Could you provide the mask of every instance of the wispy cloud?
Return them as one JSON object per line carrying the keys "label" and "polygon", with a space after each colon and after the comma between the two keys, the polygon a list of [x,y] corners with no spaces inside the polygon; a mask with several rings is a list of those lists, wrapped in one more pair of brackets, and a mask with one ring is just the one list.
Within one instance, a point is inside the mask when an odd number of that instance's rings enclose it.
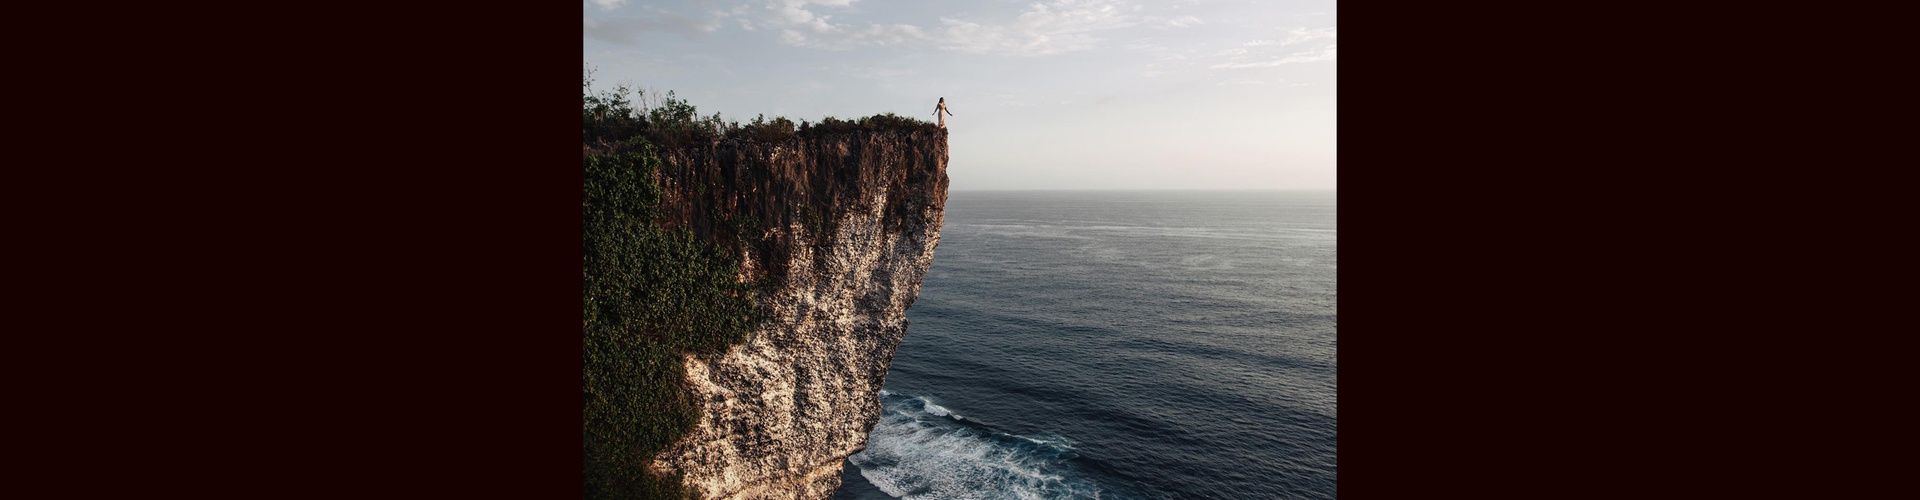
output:
{"label": "wispy cloud", "polygon": [[611,10],[625,4],[628,0],[588,0],[589,3],[599,6],[602,10]]}
{"label": "wispy cloud", "polygon": [[1333,61],[1337,59],[1337,45],[1329,45],[1320,49],[1293,53],[1285,57],[1253,62],[1226,62],[1213,65],[1209,68],[1222,69],[1230,69],[1279,66],[1286,64],[1326,61]]}
{"label": "wispy cloud", "polygon": [[[1225,49],[1215,53],[1215,57],[1224,57],[1225,61],[1208,66],[1215,69],[1226,69],[1271,67],[1289,64],[1337,60],[1337,45],[1332,43],[1307,44],[1314,41],[1338,39],[1336,27],[1298,27],[1287,30],[1287,37],[1278,40],[1258,39],[1242,43],[1242,47]],[[1311,49],[1298,50],[1284,56],[1270,53],[1275,49],[1304,44]],[[1269,56],[1263,60],[1256,59],[1264,55]]]}
{"label": "wispy cloud", "polygon": [[598,20],[591,18],[583,18],[583,32],[585,36],[613,43],[633,45],[637,43],[635,37],[641,32],[668,32],[689,35],[701,35],[713,32],[720,27],[719,19],[695,19],[656,9],[646,17],[633,17]]}
{"label": "wispy cloud", "polygon": [[1202,25],[1206,23],[1195,17],[1190,16],[1181,16],[1174,18],[1165,20],[1161,22],[1159,27],[1166,28],[1183,28]]}
{"label": "wispy cloud", "polygon": [[1313,40],[1326,39],[1333,39],[1337,37],[1336,27],[1325,27],[1309,28],[1301,27],[1288,30],[1288,36],[1282,40],[1260,39],[1249,41],[1242,45],[1247,46],[1268,46],[1277,45],[1284,46]]}
{"label": "wispy cloud", "polygon": [[830,21],[832,16],[815,13],[810,6],[848,6],[854,0],[772,0],[767,7],[772,13],[766,22],[781,26],[780,42],[797,46],[835,50],[866,46],[922,45],[955,52],[1033,56],[1092,49],[1104,41],[1091,33],[1139,25],[1144,20],[1128,13],[1121,2],[1110,0],[1056,0],[1046,3],[1036,3],[1011,20],[987,20],[940,18],[938,26],[925,27],[911,24],[837,24]]}
{"label": "wispy cloud", "polygon": [[1289,29],[1287,38],[1280,45],[1290,45],[1303,42],[1322,39],[1331,39],[1336,38],[1336,27],[1330,27],[1304,28]]}

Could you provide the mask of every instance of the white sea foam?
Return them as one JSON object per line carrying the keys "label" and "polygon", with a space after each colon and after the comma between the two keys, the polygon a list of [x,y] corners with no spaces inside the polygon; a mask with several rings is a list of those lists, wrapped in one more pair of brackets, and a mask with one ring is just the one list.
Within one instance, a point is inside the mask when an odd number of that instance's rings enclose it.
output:
{"label": "white sea foam", "polygon": [[956,420],[964,420],[964,416],[956,414],[945,408],[921,397],[917,398],[921,401],[925,412],[936,416],[950,417]]}
{"label": "white sea foam", "polygon": [[1015,437],[1037,444],[1049,446],[1063,450],[1073,450],[1072,442],[1064,437],[1053,435],[1049,435],[1034,437],[1017,435]]}
{"label": "white sea foam", "polygon": [[1101,490],[1084,478],[1075,477],[1066,461],[1070,456],[1054,435],[1040,438],[1004,434],[937,417],[948,417],[952,412],[921,397],[897,398],[887,402],[882,420],[871,430],[867,449],[849,458],[865,479],[886,494],[899,498],[953,499],[1054,498],[1095,498]]}

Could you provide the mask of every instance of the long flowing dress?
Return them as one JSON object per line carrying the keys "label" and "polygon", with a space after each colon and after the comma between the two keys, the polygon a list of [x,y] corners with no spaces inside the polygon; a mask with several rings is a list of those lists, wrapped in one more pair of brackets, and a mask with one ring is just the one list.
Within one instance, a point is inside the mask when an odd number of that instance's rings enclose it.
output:
{"label": "long flowing dress", "polygon": [[937,104],[935,114],[938,119],[939,127],[945,128],[945,122],[944,120],[945,116],[950,115],[950,111],[947,111],[946,107],[943,101]]}

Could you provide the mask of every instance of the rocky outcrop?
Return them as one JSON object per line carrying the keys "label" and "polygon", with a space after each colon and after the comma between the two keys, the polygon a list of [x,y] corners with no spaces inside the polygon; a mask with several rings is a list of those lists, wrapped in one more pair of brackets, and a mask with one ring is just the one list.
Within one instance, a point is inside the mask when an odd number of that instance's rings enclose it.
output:
{"label": "rocky outcrop", "polygon": [[890,362],[908,327],[905,311],[915,300],[938,243],[948,188],[946,130],[928,126],[806,134],[775,143],[730,141],[664,150],[657,180],[662,189],[662,226],[684,229],[738,251],[744,260],[742,279],[763,284],[759,299],[766,318],[745,342],[714,358],[687,357],[687,381],[702,415],[693,431],[656,456],[651,466],[658,473],[680,475],[689,489],[709,498],[828,498],[839,485],[844,458],[862,449],[881,409],[877,398]]}

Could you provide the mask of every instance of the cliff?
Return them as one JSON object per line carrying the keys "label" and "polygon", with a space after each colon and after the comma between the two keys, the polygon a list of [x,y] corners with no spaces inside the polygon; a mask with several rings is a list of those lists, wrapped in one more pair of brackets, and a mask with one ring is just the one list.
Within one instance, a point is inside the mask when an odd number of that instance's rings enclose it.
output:
{"label": "cliff", "polygon": [[[661,445],[645,458],[645,469],[670,490],[615,488],[596,478],[595,467],[624,452],[594,443],[618,438],[624,430],[605,428],[612,419],[620,394],[643,393],[595,381],[593,370],[621,364],[591,339],[595,326],[639,316],[637,341],[676,345],[671,335],[647,324],[674,325],[674,316],[731,316],[732,312],[603,313],[588,304],[588,496],[651,495],[663,490],[709,498],[828,498],[837,487],[844,459],[864,447],[868,432],[879,419],[878,393],[894,351],[907,331],[905,311],[914,301],[938,243],[948,185],[946,131],[932,126],[879,125],[806,130],[772,141],[713,139],[672,146],[625,147],[647,153],[647,167],[636,170],[650,186],[642,209],[665,239],[718,250],[716,256],[688,258],[698,268],[731,261],[732,283],[715,284],[709,302],[751,301],[743,336],[717,335],[711,345],[671,351],[678,366],[640,374],[640,379],[679,377],[665,400],[682,401],[691,409],[691,422],[668,421]],[[589,302],[593,302],[595,275],[665,276],[676,271],[616,271],[618,258],[595,255],[595,248],[623,248],[589,236]],[[695,299],[630,293],[616,286],[596,296],[674,304]],[[588,148],[590,185],[594,160],[619,153],[619,148]],[[692,336],[732,326],[686,327]],[[589,214],[596,202],[589,187]]]}

